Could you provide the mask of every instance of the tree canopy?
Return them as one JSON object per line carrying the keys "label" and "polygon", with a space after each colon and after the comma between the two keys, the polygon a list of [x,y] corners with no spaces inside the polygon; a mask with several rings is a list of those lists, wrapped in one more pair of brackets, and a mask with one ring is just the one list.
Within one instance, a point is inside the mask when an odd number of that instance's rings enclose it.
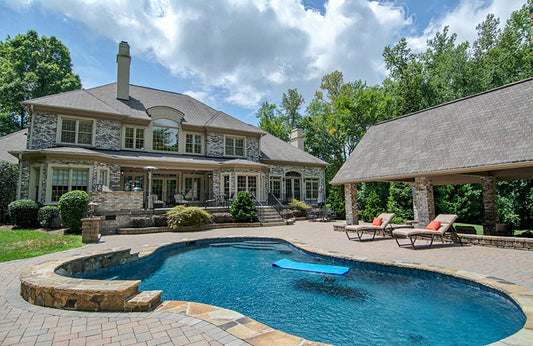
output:
{"label": "tree canopy", "polygon": [[44,36],[39,37],[36,31],[30,30],[25,34],[20,34],[13,38],[8,36],[6,40],[0,43],[0,131],[2,135],[24,128],[26,124],[26,113],[20,102],[29,99],[73,90],[81,88],[80,77],[72,72],[72,65],[69,51],[54,35],[48,38]]}

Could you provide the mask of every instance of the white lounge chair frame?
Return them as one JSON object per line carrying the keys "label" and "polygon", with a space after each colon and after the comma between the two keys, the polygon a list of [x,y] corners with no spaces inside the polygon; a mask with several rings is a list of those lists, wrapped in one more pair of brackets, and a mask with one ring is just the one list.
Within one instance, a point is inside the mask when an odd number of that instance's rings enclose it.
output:
{"label": "white lounge chair frame", "polygon": [[[430,244],[426,247],[431,248],[435,237],[439,237],[443,245],[444,243],[444,235],[449,229],[452,233],[452,237],[458,241],[462,245],[460,238],[456,235],[455,231],[452,225],[456,220],[459,216],[452,214],[440,214],[433,220],[442,222],[440,226],[437,230],[417,229],[405,229],[393,230],[392,234],[395,240],[399,247],[412,245],[413,249],[418,249],[415,245],[416,241],[419,237],[422,238],[430,238]],[[401,244],[398,240],[400,238],[408,238],[410,241],[410,243]]]}
{"label": "white lounge chair frame", "polygon": [[[394,217],[396,215],[392,213],[383,213],[378,216],[382,218],[382,222],[380,226],[370,225],[372,224],[362,225],[350,225],[345,227],[345,232],[348,239],[353,241],[356,237],[350,237],[349,232],[355,232],[359,241],[370,241],[374,240],[377,232],[381,232],[385,236],[392,236],[393,227],[389,224]],[[366,233],[372,233],[372,237],[370,238],[363,239],[363,235]]]}

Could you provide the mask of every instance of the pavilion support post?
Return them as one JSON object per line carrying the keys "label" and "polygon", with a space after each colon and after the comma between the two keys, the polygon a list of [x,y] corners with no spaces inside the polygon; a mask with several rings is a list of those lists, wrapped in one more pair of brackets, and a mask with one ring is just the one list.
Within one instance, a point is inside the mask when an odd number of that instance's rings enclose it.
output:
{"label": "pavilion support post", "polygon": [[345,184],[345,200],[346,222],[347,225],[356,225],[359,223],[358,216],[357,189],[357,186],[355,182],[350,184]]}
{"label": "pavilion support post", "polygon": [[429,222],[435,218],[435,209],[433,187],[432,183],[432,179],[428,177],[416,177],[412,188],[413,190],[413,203],[415,223],[415,227],[421,228],[425,228]]}
{"label": "pavilion support post", "polygon": [[496,181],[495,177],[491,176],[483,176],[482,179],[482,184],[484,204],[484,221],[483,230],[485,235],[491,235],[496,233],[496,225],[499,221],[498,206],[497,190],[496,185]]}

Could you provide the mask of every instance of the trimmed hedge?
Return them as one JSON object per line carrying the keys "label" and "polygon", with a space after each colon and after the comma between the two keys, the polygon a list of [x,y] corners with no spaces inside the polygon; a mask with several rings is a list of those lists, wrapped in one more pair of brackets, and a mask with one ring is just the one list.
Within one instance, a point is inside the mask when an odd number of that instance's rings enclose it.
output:
{"label": "trimmed hedge", "polygon": [[58,207],[54,206],[46,206],[38,209],[38,221],[41,226],[45,228],[59,228],[61,225],[60,212]]}
{"label": "trimmed hedge", "polygon": [[81,219],[87,216],[87,212],[89,200],[89,195],[85,191],[75,190],[62,195],[59,201],[59,207],[60,213],[62,220],[64,226],[69,228],[72,232],[80,232],[82,227]]}
{"label": "trimmed hedge", "polygon": [[211,219],[209,215],[206,211],[196,207],[176,206],[167,212],[168,226],[175,230],[179,230],[180,227],[193,226],[202,226],[210,223]]}
{"label": "trimmed hedge", "polygon": [[21,199],[23,200],[12,201],[8,206],[9,215],[12,223],[18,227],[35,227],[38,223],[38,216],[39,204],[33,200],[27,199]]}

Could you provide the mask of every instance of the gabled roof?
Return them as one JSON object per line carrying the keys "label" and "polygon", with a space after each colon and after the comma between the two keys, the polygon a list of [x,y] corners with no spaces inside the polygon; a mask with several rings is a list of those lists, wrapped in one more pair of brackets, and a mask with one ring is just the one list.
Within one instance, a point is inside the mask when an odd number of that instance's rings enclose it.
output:
{"label": "gabled roof", "polygon": [[23,129],[16,132],[11,133],[7,135],[0,137],[0,160],[9,162],[14,164],[18,164],[18,158],[10,154],[9,151],[17,151],[26,149],[27,133],[27,129]]}
{"label": "gabled roof", "polygon": [[150,117],[145,111],[151,107],[164,106],[176,109],[184,114],[183,123],[193,126],[202,126],[238,131],[243,131],[259,135],[265,132],[256,127],[245,123],[223,112],[218,111],[189,96],[177,93],[133,85],[129,87],[130,99],[126,101],[116,98],[116,83],[110,84],[89,89],[83,89],[27,100],[22,103],[26,105],[37,105],[58,108],[63,108],[88,112],[97,112],[129,118],[133,120],[144,120],[149,121]]}
{"label": "gabled roof", "polygon": [[260,147],[261,145],[261,154],[260,158],[261,162],[267,163],[272,162],[272,163],[281,162],[297,164],[306,164],[320,166],[327,166],[328,164],[324,161],[306,152],[301,150],[294,146],[268,133],[261,138]]}
{"label": "gabled roof", "polygon": [[426,175],[431,176],[460,175],[472,177],[489,174],[495,175],[506,170],[509,177],[514,175],[507,170],[523,169],[520,173],[523,179],[532,174],[533,158],[533,79],[527,79],[522,81],[414,113],[375,125],[371,127],[334,178],[331,183],[338,184],[368,181],[384,181],[401,180],[408,181],[413,177]]}

